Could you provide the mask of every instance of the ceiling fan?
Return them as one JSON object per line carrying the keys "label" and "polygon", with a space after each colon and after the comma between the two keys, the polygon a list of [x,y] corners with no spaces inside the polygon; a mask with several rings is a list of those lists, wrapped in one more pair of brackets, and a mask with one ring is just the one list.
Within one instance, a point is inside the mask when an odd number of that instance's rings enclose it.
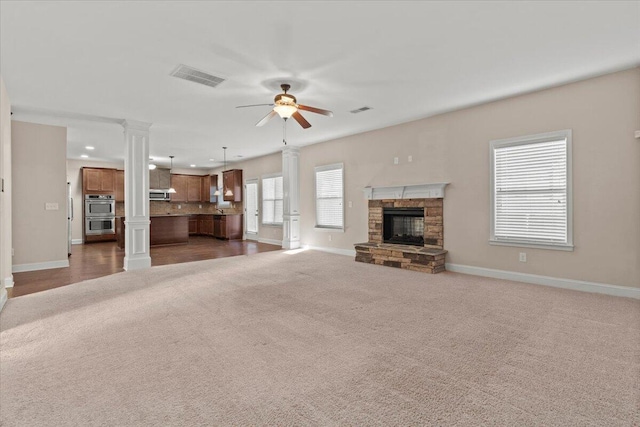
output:
{"label": "ceiling fan", "polygon": [[333,113],[330,111],[318,108],[308,106],[297,103],[295,96],[287,93],[290,88],[290,84],[280,84],[283,93],[276,95],[272,104],[259,104],[239,106],[235,108],[240,108],[260,106],[271,106],[274,108],[269,113],[256,124],[256,126],[262,126],[275,116],[278,115],[286,121],[288,118],[292,117],[305,129],[311,127],[311,124],[300,114],[298,110],[303,110],[332,117]]}

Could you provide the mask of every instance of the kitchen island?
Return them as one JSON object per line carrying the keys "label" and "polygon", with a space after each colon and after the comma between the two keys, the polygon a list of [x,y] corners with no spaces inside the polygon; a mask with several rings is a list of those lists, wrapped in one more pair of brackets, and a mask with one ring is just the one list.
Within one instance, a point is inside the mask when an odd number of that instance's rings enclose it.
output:
{"label": "kitchen island", "polygon": [[[150,215],[150,246],[182,244],[188,244],[189,234],[206,235],[227,240],[242,239],[242,214],[168,214],[164,215]],[[124,217],[116,217],[116,235],[118,248],[124,249],[125,232]]]}
{"label": "kitchen island", "polygon": [[[171,214],[166,215],[154,215],[150,217],[150,246],[178,244],[184,244],[188,243],[189,231],[189,215]],[[125,232],[124,217],[116,217],[116,235],[118,247],[124,250]]]}

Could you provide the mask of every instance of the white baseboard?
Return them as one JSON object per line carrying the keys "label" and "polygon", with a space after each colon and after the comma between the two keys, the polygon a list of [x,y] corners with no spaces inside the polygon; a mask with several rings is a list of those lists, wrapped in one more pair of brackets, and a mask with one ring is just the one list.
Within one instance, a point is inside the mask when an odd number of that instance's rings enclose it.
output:
{"label": "white baseboard", "polygon": [[83,239],[72,239],[71,243],[73,244],[71,245],[83,244]]}
{"label": "white baseboard", "polygon": [[316,250],[326,252],[342,255],[355,257],[356,253],[357,252],[353,249],[343,249],[331,247],[323,247],[307,245],[303,245],[302,247],[306,249]]}
{"label": "white baseboard", "polygon": [[32,271],[43,270],[48,269],[69,267],[69,263],[68,259],[64,260],[44,262],[40,263],[33,263],[27,264],[13,265],[12,270],[13,273]]}
{"label": "white baseboard", "polygon": [[1,312],[3,308],[6,302],[7,302],[8,296],[6,289],[2,288],[1,290],[0,288],[0,310]]}
{"label": "white baseboard", "polygon": [[13,276],[11,275],[8,277],[4,278],[4,287],[7,288],[12,288],[14,285]]}
{"label": "white baseboard", "polygon": [[263,243],[275,245],[280,246],[282,246],[282,240],[263,238],[258,238],[258,242]]}
{"label": "white baseboard", "polygon": [[510,280],[527,283],[568,289],[589,292],[604,294],[614,296],[640,299],[640,288],[636,288],[614,285],[545,276],[486,268],[471,266],[446,263],[445,267],[447,271],[500,279]]}

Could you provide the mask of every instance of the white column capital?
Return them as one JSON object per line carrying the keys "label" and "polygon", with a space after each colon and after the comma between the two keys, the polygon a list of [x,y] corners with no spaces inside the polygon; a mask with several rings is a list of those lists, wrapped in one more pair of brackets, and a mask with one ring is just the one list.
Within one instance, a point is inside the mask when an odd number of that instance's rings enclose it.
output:
{"label": "white column capital", "polygon": [[287,145],[282,148],[283,155],[284,154],[292,153],[299,154],[300,151],[300,147],[291,145]]}
{"label": "white column capital", "polygon": [[129,130],[145,132],[149,132],[149,130],[152,125],[152,123],[143,122],[141,121],[132,120],[124,119],[126,120],[122,120],[121,124],[127,132],[127,130]]}

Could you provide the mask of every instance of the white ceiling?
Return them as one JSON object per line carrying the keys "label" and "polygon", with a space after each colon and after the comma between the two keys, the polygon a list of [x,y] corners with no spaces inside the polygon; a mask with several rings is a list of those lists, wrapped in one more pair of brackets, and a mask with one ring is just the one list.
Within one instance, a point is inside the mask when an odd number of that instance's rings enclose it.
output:
{"label": "white ceiling", "polygon": [[[289,82],[300,103],[334,111],[333,119],[307,112],[303,114],[314,127],[303,131],[293,120],[287,126],[287,141],[293,145],[305,145],[426,117],[434,114],[634,66],[640,65],[640,2],[477,2],[361,2],[209,2],[197,1],[61,2],[0,2],[0,69],[12,102],[15,119],[69,126],[68,157],[78,159],[86,144],[97,147],[90,155],[95,160],[122,160],[124,153],[122,128],[113,122],[122,118],[151,122],[151,156],[168,165],[168,155],[175,154],[175,166],[215,167],[222,159],[222,146],[228,146],[228,161],[276,152],[282,145],[282,120],[278,118],[259,128],[253,125],[269,111],[269,107],[234,109],[237,105],[271,103],[279,81]],[[215,89],[168,76],[179,63],[228,79]],[[367,105],[373,110],[355,115],[348,111]]]}

